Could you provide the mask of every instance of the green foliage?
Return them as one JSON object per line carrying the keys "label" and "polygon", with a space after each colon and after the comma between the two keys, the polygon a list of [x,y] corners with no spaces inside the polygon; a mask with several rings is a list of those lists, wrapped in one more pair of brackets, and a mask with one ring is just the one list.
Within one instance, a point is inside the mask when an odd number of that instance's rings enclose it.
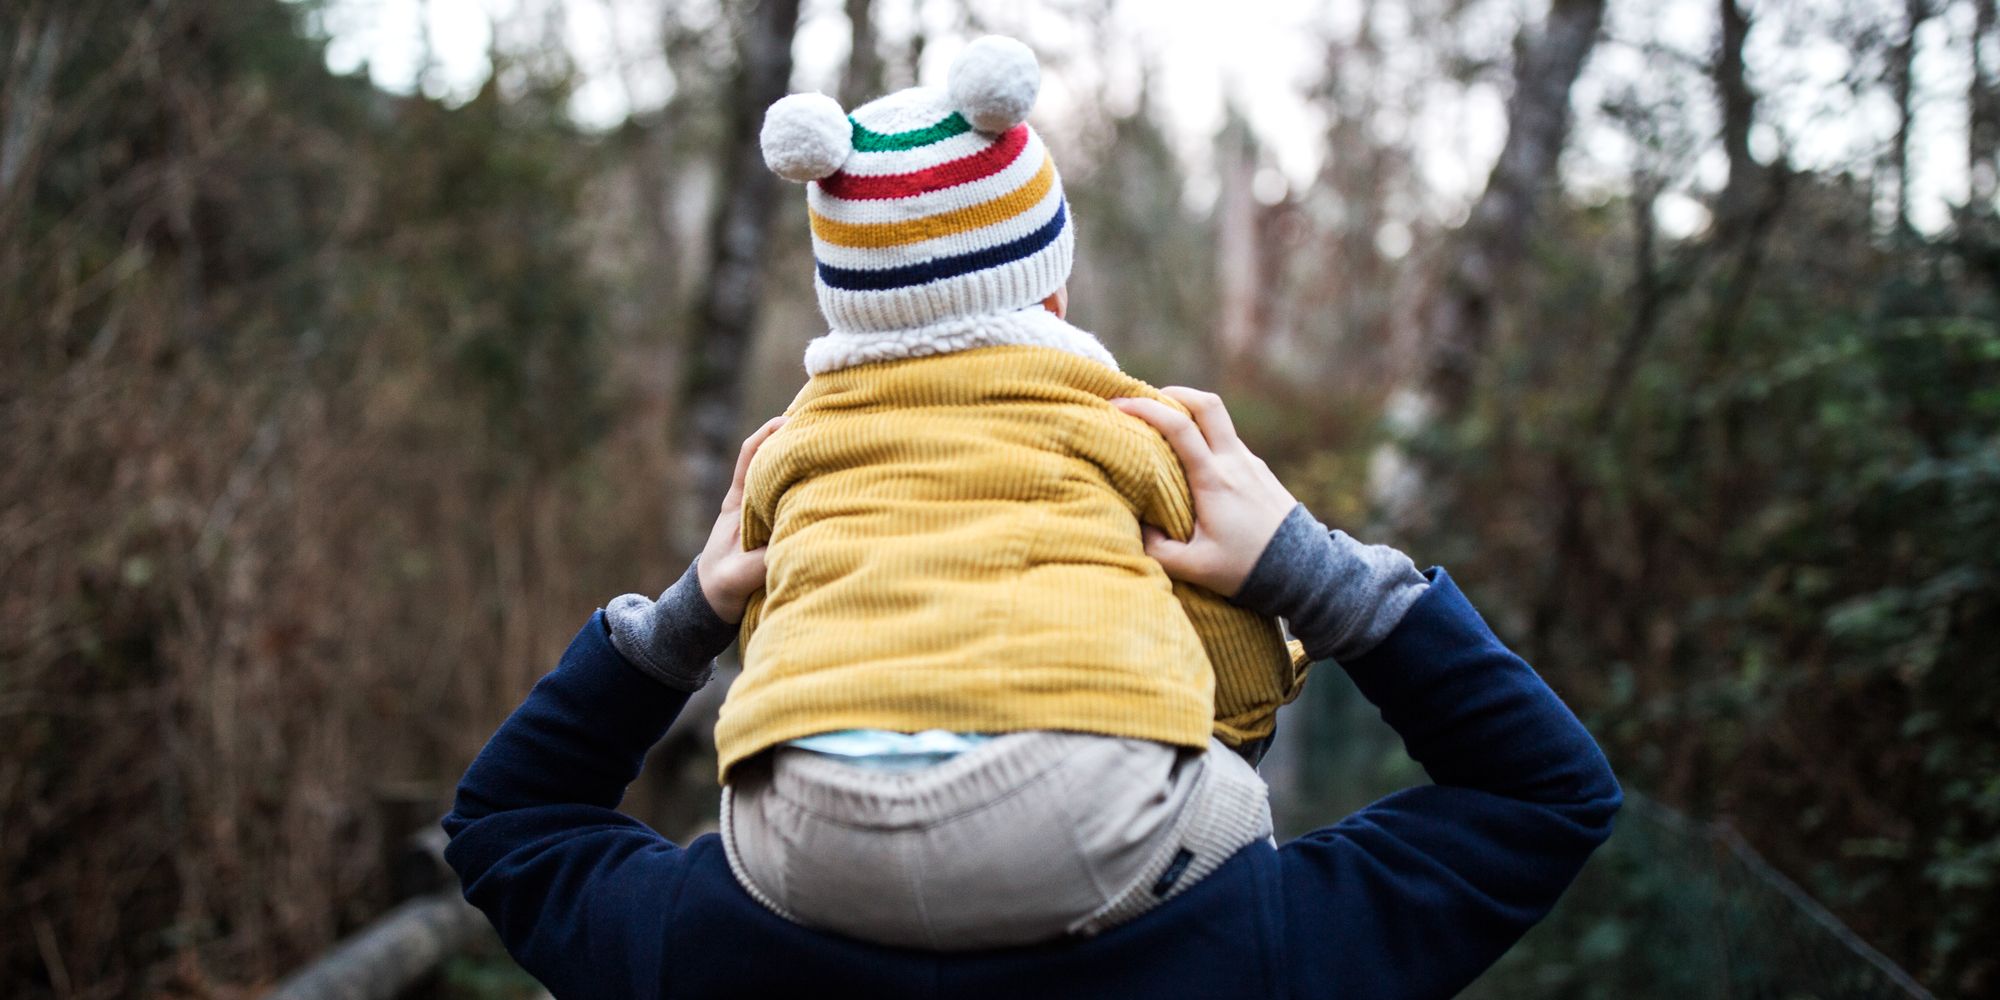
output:
{"label": "green foliage", "polygon": [[[1882,245],[1866,235],[1867,206],[1844,183],[1799,176],[1799,193],[1749,257],[1742,246],[1683,247],[1705,261],[1691,290],[1669,305],[1628,386],[1610,396],[1607,421],[1594,422],[1613,352],[1632,329],[1627,292],[1585,282],[1628,236],[1582,215],[1561,220],[1521,327],[1466,425],[1438,429],[1414,443],[1431,468],[1444,470],[1448,511],[1414,548],[1447,554],[1523,649],[1597,727],[1623,777],[1699,814],[1732,816],[1752,842],[1923,979],[1968,995],[2000,985],[2000,965],[1985,945],[2000,933],[2000,677],[1991,670],[1990,644],[2000,628],[2000,331],[1993,289],[1963,265],[1952,243]],[[1608,951],[1627,932],[1606,926],[1581,932]],[[1480,579],[1526,579],[1535,585],[1477,591]]]}
{"label": "green foliage", "polygon": [[601,293],[581,270],[576,220],[586,177],[582,143],[563,121],[562,88],[504,103],[491,82],[472,102],[452,111],[427,102],[411,102],[382,140],[381,159],[395,170],[382,192],[382,218],[393,221],[396,240],[413,240],[422,253],[421,269],[410,270],[392,256],[372,277],[402,294],[415,323],[455,358],[462,383],[484,396],[495,445],[523,450],[543,465],[560,464],[605,426],[596,384],[603,369],[598,348]]}
{"label": "green foliage", "polygon": [[1746,853],[1726,832],[1690,822],[1642,797],[1633,797],[1614,836],[1590,862],[1555,910],[1464,994],[1473,1000],[1522,996],[1598,1000],[1639,996],[1829,998],[1882,998],[1908,995],[1894,975],[1827,927],[1757,855]]}

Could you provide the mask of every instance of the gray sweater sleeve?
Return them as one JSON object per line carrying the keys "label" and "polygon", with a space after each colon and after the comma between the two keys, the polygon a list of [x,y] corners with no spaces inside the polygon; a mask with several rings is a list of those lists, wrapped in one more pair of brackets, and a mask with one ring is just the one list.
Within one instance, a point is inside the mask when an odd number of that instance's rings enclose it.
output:
{"label": "gray sweater sleeve", "polygon": [[632,666],[669,687],[690,692],[703,687],[713,674],[713,660],[737,637],[738,627],[722,620],[711,607],[701,589],[697,574],[698,560],[690,565],[682,577],[655,600],[636,594],[622,595],[605,606],[605,621],[613,646]]}
{"label": "gray sweater sleeve", "polygon": [[1350,660],[1372,650],[1400,621],[1430,584],[1405,554],[1388,546],[1362,544],[1340,530],[1330,531],[1299,504],[1289,512],[1233,601],[1240,606],[1285,619],[1291,631],[1314,659]]}

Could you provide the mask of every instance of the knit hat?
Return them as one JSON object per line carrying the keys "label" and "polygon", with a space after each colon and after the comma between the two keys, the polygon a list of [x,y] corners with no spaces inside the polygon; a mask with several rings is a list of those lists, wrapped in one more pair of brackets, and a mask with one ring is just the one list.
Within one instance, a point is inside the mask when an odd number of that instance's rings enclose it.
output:
{"label": "knit hat", "polygon": [[992,325],[1037,326],[1039,333],[999,338],[1015,342],[1082,336],[1094,356],[1104,353],[1091,337],[1071,328],[1053,329],[1041,317],[1013,316],[1035,307],[1065,284],[1072,266],[1074,235],[1059,175],[1037,132],[1024,122],[1039,87],[1039,70],[1033,52],[1016,40],[990,35],[970,43],[952,63],[945,88],[914,87],[886,95],[846,114],[832,98],[817,93],[789,95],[768,109],[760,137],[765,162],[778,175],[806,184],[816,266],[815,291],[836,343],[808,350],[809,371],[880,357],[939,352],[893,347],[940,339],[968,347],[967,331]]}

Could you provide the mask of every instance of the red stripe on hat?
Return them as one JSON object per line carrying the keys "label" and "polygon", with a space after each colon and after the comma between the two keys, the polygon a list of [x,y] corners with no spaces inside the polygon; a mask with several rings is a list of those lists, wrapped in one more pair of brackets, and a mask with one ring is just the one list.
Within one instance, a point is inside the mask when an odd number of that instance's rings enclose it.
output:
{"label": "red stripe on hat", "polygon": [[1019,156],[1027,145],[1028,129],[1024,123],[1008,130],[992,145],[977,153],[921,170],[902,174],[867,176],[839,172],[817,182],[821,191],[836,198],[851,200],[876,200],[908,197],[972,182],[1001,172]]}

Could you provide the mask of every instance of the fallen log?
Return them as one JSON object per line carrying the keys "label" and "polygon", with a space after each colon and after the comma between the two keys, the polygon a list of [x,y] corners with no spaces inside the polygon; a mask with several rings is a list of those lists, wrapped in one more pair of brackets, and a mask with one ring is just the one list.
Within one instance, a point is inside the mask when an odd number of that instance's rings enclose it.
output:
{"label": "fallen log", "polygon": [[437,969],[447,957],[469,950],[481,937],[492,933],[487,921],[453,889],[407,900],[306,967],[279,983],[267,996],[267,1000],[395,1000]]}

